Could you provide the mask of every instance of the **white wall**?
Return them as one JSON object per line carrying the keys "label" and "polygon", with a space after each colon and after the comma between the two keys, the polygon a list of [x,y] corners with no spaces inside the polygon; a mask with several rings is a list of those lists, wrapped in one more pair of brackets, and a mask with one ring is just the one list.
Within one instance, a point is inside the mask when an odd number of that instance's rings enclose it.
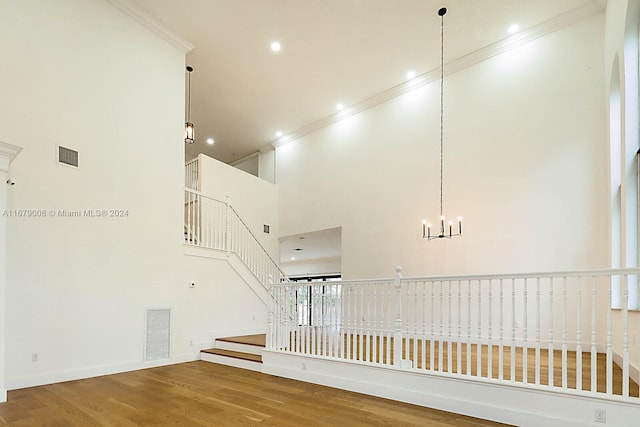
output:
{"label": "white wall", "polygon": [[200,250],[206,252],[201,256],[185,256],[185,266],[184,273],[187,280],[195,285],[186,296],[185,304],[192,308],[183,314],[189,320],[183,323],[185,330],[176,332],[185,336],[190,336],[196,346],[210,345],[214,338],[266,332],[267,321],[267,308],[260,298],[246,283],[239,279],[239,275],[225,259],[217,259],[206,257],[207,250]]}
{"label": "white wall", "polygon": [[[207,196],[223,202],[229,197],[229,202],[262,245],[266,249],[273,260],[279,260],[279,246],[278,187],[271,183],[200,153],[199,157],[201,178],[201,192]],[[263,225],[270,225],[270,233],[264,233]]]}
{"label": "white wall", "polygon": [[608,266],[607,206],[608,198],[604,115],[603,30],[604,20],[601,14],[445,77],[445,152],[444,213],[449,217],[464,216],[464,236],[453,240],[427,242],[421,238],[421,220],[426,217],[435,223],[439,215],[439,82],[425,86],[276,149],[276,175],[280,190],[281,235],[292,235],[311,229],[342,227],[342,266],[344,278],[392,277],[395,265],[403,265],[405,276],[592,268]]}
{"label": "white wall", "polygon": [[[103,0],[34,0],[26,2],[0,2],[0,57],[5,58],[0,67],[0,140],[25,147],[12,165],[12,177],[17,183],[8,196],[9,209],[43,209],[47,217],[7,219],[8,243],[7,247],[6,376],[8,387],[13,388],[146,366],[143,361],[145,308],[172,307],[172,362],[194,357],[188,340],[206,335],[210,324],[200,326],[206,332],[191,330],[193,313],[202,311],[209,301],[195,299],[186,278],[182,243],[184,159],[183,131],[184,101],[184,53]],[[123,209],[129,216],[100,218],[82,217],[58,218],[57,210]],[[80,151],[80,166],[78,170],[56,164],[55,157],[57,143]],[[32,362],[32,353],[38,353],[39,362]]]}
{"label": "white wall", "polygon": [[232,166],[245,172],[255,176],[259,176],[259,153],[255,153],[231,164]]}
{"label": "white wall", "polygon": [[[614,264],[618,259],[618,265],[613,266],[633,267],[638,266],[638,232],[637,228],[638,203],[635,190],[635,154],[638,149],[639,106],[638,93],[638,41],[640,2],[636,0],[607,2],[606,18],[605,71],[604,83],[607,90],[607,100],[613,100],[608,105],[610,109],[608,114],[611,151],[607,155],[611,165],[612,187],[617,187],[621,184],[622,191],[616,196],[614,188],[609,195],[609,199],[615,226],[610,228],[612,233],[610,247]],[[636,381],[640,379],[640,311],[629,312],[629,324],[628,341],[630,358]],[[623,330],[624,319],[620,310],[613,310],[613,330]],[[623,346],[622,337],[618,334],[614,339],[614,350],[618,355],[623,355]],[[618,307],[622,298],[615,298]],[[612,87],[612,82],[617,83],[617,87]],[[637,301],[630,301],[632,306]]]}

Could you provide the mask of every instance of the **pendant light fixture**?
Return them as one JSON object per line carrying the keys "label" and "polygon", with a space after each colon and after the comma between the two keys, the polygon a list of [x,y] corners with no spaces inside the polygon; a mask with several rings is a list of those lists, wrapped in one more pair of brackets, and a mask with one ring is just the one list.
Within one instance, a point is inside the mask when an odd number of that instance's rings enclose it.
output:
{"label": "pendant light fixture", "polygon": [[453,221],[448,221],[448,227],[445,226],[446,219],[443,212],[443,173],[444,157],[443,153],[444,133],[444,94],[443,96],[444,88],[444,16],[448,10],[443,7],[438,10],[438,14],[441,19],[441,56],[440,69],[441,73],[440,80],[440,220],[439,233],[431,235],[431,224],[427,220],[423,220],[422,225],[422,237],[430,240],[442,238],[450,238],[462,235],[462,218],[458,217],[456,232],[453,232]]}
{"label": "pendant light fixture", "polygon": [[188,72],[187,87],[187,112],[185,124],[185,144],[193,144],[195,141],[195,130],[194,125],[191,121],[191,86],[190,82],[191,74],[193,71],[193,67],[187,65],[186,70]]}

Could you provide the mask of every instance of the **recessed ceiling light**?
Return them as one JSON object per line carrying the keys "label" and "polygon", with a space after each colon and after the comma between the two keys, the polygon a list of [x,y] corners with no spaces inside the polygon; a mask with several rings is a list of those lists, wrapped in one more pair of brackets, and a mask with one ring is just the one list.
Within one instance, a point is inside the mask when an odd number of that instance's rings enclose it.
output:
{"label": "recessed ceiling light", "polygon": [[344,109],[344,105],[339,103],[339,104],[336,105],[336,110],[339,111],[343,110]]}
{"label": "recessed ceiling light", "polygon": [[278,130],[275,134],[278,138],[283,136],[283,132],[279,131]]}
{"label": "recessed ceiling light", "polygon": [[511,34],[514,34],[519,31],[520,28],[518,24],[513,24],[508,28],[508,32]]}
{"label": "recessed ceiling light", "polygon": [[294,257],[289,258],[292,260],[293,260],[297,259]]}
{"label": "recessed ceiling light", "polygon": [[412,79],[416,77],[416,73],[413,71],[408,71],[406,77],[407,75],[407,79]]}
{"label": "recessed ceiling light", "polygon": [[275,41],[271,43],[271,50],[275,52],[279,52],[281,49],[281,44],[279,42]]}
{"label": "recessed ceiling light", "polygon": [[209,138],[206,140],[207,144],[212,145],[213,145],[215,141],[214,140],[213,138]]}

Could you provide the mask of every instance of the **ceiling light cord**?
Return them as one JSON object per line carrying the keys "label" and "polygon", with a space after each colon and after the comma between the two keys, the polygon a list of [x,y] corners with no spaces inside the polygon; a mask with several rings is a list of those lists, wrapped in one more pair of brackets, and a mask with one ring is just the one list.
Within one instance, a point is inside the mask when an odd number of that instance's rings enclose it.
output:
{"label": "ceiling light cord", "polygon": [[190,122],[191,104],[191,91],[190,89],[191,85],[190,81],[191,77],[191,72],[188,66],[187,71],[188,69],[188,103],[187,118],[187,122]]}
{"label": "ceiling light cord", "polygon": [[443,146],[443,138],[444,128],[443,124],[444,106],[443,102],[444,80],[444,14],[441,15],[441,68],[440,91],[440,216],[443,217]]}

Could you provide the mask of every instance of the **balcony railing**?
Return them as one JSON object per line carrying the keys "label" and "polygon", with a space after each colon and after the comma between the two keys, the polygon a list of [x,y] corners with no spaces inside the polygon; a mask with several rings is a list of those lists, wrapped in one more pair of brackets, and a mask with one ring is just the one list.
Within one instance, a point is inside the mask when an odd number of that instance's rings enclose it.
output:
{"label": "balcony railing", "polygon": [[[304,284],[286,283],[271,287],[273,306],[271,310],[266,347],[270,350],[343,361],[370,364],[425,373],[563,392],[596,395],[604,398],[630,400],[638,403],[638,384],[631,377],[638,374],[639,360],[630,360],[630,329],[627,302],[629,282],[636,283],[640,268],[532,274],[403,278],[399,269],[395,278],[382,280],[329,282]],[[619,310],[611,309],[612,295],[619,292],[622,306]]]}

